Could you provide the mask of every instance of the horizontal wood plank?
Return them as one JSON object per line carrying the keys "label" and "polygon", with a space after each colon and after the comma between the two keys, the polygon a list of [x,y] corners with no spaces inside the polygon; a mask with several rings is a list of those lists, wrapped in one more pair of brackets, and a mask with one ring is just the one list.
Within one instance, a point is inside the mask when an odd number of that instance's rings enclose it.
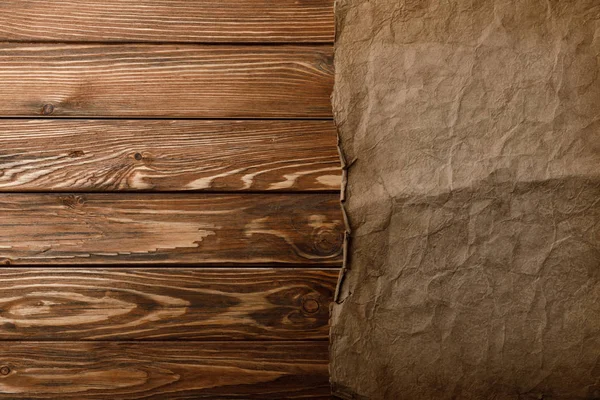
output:
{"label": "horizontal wood plank", "polygon": [[151,45],[105,45],[25,44],[3,43],[0,47],[0,116],[146,117],[223,118],[332,118],[330,95],[333,85],[332,49],[331,45],[319,46],[243,46]]}
{"label": "horizontal wood plank", "polygon": [[285,340],[328,339],[329,304],[336,286],[338,269],[183,269],[179,268],[159,269],[110,269],[0,268],[0,340],[249,340]]}
{"label": "horizontal wood plank", "polygon": [[140,263],[167,264],[182,263],[192,265],[220,264],[339,265],[342,259],[343,225],[338,196],[334,194],[252,194],[240,195],[202,194],[114,194],[110,193],[70,194],[12,194],[0,194],[0,264],[102,264]]}
{"label": "horizontal wood plank", "polygon": [[332,121],[207,121],[185,120],[111,120],[11,119],[0,121],[0,191],[118,191],[125,190],[170,191],[201,190],[206,191],[247,191],[279,190],[292,191],[339,190],[341,181],[341,168],[336,146],[336,131]]}
{"label": "horizontal wood plank", "polygon": [[39,41],[160,42],[332,42],[334,33],[333,0],[279,0],[275,2],[268,0],[107,0],[100,1],[86,0],[69,1],[54,0],[3,0],[0,4],[0,41]]}
{"label": "horizontal wood plank", "polygon": [[0,342],[0,399],[110,399],[115,400],[156,399],[185,400],[196,399],[289,399],[300,398],[321,399],[329,397],[328,366],[328,343],[324,341],[302,342],[268,342],[160,342],[140,343],[118,342],[69,342],[65,343],[13,342]]}

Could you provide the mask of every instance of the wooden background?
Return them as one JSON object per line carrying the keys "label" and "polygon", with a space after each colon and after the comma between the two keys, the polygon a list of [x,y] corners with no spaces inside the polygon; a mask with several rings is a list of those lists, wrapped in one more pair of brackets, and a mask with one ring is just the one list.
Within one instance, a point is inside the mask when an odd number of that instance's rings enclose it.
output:
{"label": "wooden background", "polygon": [[328,367],[328,314],[342,259],[343,225],[339,203],[341,174],[329,97],[333,86],[333,0],[109,0],[103,1],[9,0],[0,2],[0,282],[0,399],[235,399],[329,398]]}

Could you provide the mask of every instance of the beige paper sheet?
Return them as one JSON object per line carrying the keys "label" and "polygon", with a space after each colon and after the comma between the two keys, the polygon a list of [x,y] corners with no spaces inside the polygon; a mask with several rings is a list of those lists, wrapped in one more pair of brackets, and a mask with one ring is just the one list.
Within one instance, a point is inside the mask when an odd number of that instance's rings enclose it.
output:
{"label": "beige paper sheet", "polygon": [[336,84],[333,101],[347,172],[345,206],[352,232],[346,270],[332,314],[331,376],[335,394],[343,398],[408,400],[481,399],[600,399],[600,0],[337,0]]}

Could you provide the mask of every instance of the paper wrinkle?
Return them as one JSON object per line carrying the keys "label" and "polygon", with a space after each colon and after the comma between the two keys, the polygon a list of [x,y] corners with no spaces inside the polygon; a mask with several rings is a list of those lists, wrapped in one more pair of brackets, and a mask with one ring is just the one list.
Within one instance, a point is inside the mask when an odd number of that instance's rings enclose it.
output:
{"label": "paper wrinkle", "polygon": [[431,0],[338,0],[336,4],[337,34],[335,58],[336,80],[333,103],[347,178],[343,203],[351,230],[347,261],[332,313],[331,375],[335,394],[343,398],[370,399],[600,399],[600,2],[592,0],[450,0],[443,2]]}

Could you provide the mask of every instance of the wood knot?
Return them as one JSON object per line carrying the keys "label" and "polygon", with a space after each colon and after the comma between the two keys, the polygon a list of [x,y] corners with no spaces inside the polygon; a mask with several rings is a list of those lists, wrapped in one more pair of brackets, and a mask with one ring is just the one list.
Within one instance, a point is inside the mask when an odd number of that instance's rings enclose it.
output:
{"label": "wood knot", "polygon": [[[7,322],[3,324],[2,328],[8,331],[16,331],[17,328],[15,324],[11,322]],[[0,312],[4,312],[4,310],[2,309],[0,309]]]}
{"label": "wood knot", "polygon": [[330,73],[333,72],[333,67],[334,63],[333,56],[331,55],[325,55],[319,60],[318,65],[320,70]]}
{"label": "wood knot", "polygon": [[69,157],[71,158],[75,158],[84,156],[85,154],[84,152],[80,150],[76,150],[69,153]]}
{"label": "wood knot", "polygon": [[45,104],[42,108],[42,114],[45,115],[51,115],[54,111],[54,106],[51,104]]}
{"label": "wood knot", "polygon": [[143,158],[142,154],[140,153],[136,153],[135,152],[134,157],[137,161],[141,161]]}
{"label": "wood knot", "polygon": [[314,299],[310,298],[306,299],[303,299],[302,304],[302,309],[307,313],[313,314],[319,311],[320,307],[320,305],[318,301]]}
{"label": "wood knot", "polygon": [[313,240],[315,248],[318,254],[323,255],[333,255],[339,253],[342,247],[343,243],[343,233],[338,231],[322,227],[317,229],[313,233]]}
{"label": "wood knot", "polygon": [[8,366],[3,366],[1,367],[0,368],[0,374],[5,376],[10,374],[11,370]]}
{"label": "wood knot", "polygon": [[85,199],[83,196],[75,195],[71,195],[73,196],[68,196],[60,197],[60,202],[67,207],[74,209],[79,207],[85,204]]}

